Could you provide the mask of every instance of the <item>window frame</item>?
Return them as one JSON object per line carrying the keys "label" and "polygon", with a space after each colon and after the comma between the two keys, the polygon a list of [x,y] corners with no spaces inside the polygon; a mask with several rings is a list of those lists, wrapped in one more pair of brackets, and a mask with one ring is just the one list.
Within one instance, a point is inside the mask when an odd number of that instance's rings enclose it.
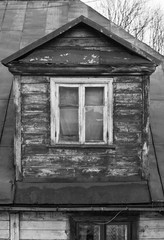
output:
{"label": "window frame", "polygon": [[[50,78],[50,102],[51,124],[51,145],[89,145],[109,145],[113,144],[113,78],[108,78],[84,77],[80,77],[56,77]],[[78,87],[79,91],[79,114],[78,112],[79,120],[79,142],[69,141],[59,141],[59,134],[60,128],[59,121],[60,123],[59,110],[59,86],[70,87]],[[84,114],[85,107],[85,87],[104,87],[105,91],[104,92],[104,115],[103,122],[104,120],[103,127],[103,141],[95,141],[91,142],[91,141],[85,142],[85,112]]]}
{"label": "window frame", "polygon": [[78,232],[80,223],[85,225],[90,224],[100,225],[100,240],[107,240],[106,235],[106,226],[109,225],[126,225],[127,227],[127,240],[136,240],[137,238],[138,221],[139,215],[137,214],[125,214],[118,216],[115,218],[114,219],[115,213],[113,213],[109,215],[105,213],[103,214],[105,215],[89,214],[90,215],[86,214],[86,215],[79,213],[80,214],[75,214],[71,216],[70,217],[70,229],[71,239],[75,240],[79,239],[79,232]]}

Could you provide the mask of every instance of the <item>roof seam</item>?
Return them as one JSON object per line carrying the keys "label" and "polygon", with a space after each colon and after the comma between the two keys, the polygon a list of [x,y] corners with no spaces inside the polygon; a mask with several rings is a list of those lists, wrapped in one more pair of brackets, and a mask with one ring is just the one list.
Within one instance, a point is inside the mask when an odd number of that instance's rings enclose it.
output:
{"label": "roof seam", "polygon": [[5,6],[4,13],[2,19],[1,26],[1,30],[2,32],[2,28],[5,16],[8,4],[8,1]]}
{"label": "roof seam", "polygon": [[0,146],[1,144],[3,135],[6,121],[7,117],[8,108],[9,108],[10,99],[12,91],[13,81],[12,82],[9,94],[8,98],[7,103],[5,114],[3,123],[2,128],[2,130],[0,136]]}
{"label": "roof seam", "polygon": [[159,176],[160,180],[163,193],[164,196],[164,188],[161,175],[160,172],[158,161],[156,150],[155,144],[154,140],[153,133],[151,126],[151,123],[150,126],[149,129],[150,127],[150,132],[152,140],[152,144],[154,151],[155,159],[157,167],[157,169]]}

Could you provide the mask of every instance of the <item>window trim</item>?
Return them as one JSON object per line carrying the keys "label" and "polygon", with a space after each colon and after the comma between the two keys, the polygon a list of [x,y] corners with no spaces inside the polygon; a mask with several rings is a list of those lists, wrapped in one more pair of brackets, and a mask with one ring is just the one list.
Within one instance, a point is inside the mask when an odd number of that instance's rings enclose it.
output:
{"label": "window trim", "polygon": [[108,214],[104,213],[104,215],[90,214],[85,214],[77,213],[79,214],[74,214],[70,216],[70,229],[71,239],[76,240],[77,240],[79,235],[78,230],[79,224],[84,224],[99,223],[101,228],[100,231],[100,240],[106,240],[105,237],[105,227],[103,226],[110,225],[127,225],[127,240],[133,240],[137,239],[138,219],[139,215],[137,214],[133,214],[133,215],[125,213],[118,216],[114,219],[115,213]]}
{"label": "window trim", "polygon": [[[91,77],[52,77],[54,78],[50,78],[50,106],[51,120],[50,118],[51,124],[51,145],[70,145],[68,144],[75,145],[98,145],[112,145],[113,143],[113,78],[105,78],[99,77],[101,78]],[[103,135],[105,141],[103,142],[85,142],[85,130],[84,126],[85,120],[85,114],[81,112],[84,110],[84,88],[87,86],[104,86],[106,90],[105,91],[105,98],[106,110],[108,111],[104,111],[106,115],[104,117],[105,126]],[[57,107],[59,102],[59,86],[62,86],[79,87],[79,102],[80,106],[79,117],[80,120],[79,125],[80,123],[79,132],[79,141],[77,142],[63,142],[65,141],[59,142],[59,108]]]}

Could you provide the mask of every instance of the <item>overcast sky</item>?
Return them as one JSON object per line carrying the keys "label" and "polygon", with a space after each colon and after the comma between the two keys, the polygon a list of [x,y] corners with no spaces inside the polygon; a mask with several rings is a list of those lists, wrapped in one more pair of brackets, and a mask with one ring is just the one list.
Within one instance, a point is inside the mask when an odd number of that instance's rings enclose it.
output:
{"label": "overcast sky", "polygon": [[[100,6],[101,1],[109,1],[107,0],[80,0],[84,2],[93,8],[98,11],[102,14],[107,17],[107,13],[105,13],[105,10],[101,9]],[[164,0],[149,0],[150,2],[150,6],[152,6],[153,8],[153,6],[157,8],[158,7],[160,7],[161,11],[162,9],[164,13]]]}

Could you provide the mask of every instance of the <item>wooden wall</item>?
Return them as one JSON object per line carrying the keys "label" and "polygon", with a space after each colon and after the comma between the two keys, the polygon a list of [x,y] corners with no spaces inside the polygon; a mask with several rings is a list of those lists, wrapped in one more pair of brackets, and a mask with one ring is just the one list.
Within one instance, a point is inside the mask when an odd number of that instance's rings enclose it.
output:
{"label": "wooden wall", "polygon": [[126,76],[118,77],[114,77],[113,90],[114,101],[113,105],[114,139],[115,149],[109,147],[108,149],[98,148],[90,148],[86,149],[74,148],[54,148],[50,146],[50,79],[47,77],[29,77],[21,77],[21,117],[22,161],[22,165],[23,177],[28,181],[35,178],[36,181],[42,181],[47,178],[51,181],[55,180],[64,181],[62,180],[74,181],[107,181],[116,177],[136,177],[140,175],[140,170],[142,165],[141,154],[143,142],[142,135],[143,117],[142,119],[143,107],[143,100],[142,77]]}
{"label": "wooden wall", "polygon": [[138,232],[138,239],[141,240],[163,240],[164,238],[164,219],[163,214],[157,213],[145,213],[140,216]]}
{"label": "wooden wall", "polygon": [[9,239],[10,236],[9,231],[9,214],[6,212],[0,212],[0,238],[1,240],[5,240]]}
{"label": "wooden wall", "polygon": [[[103,66],[109,69],[112,64],[114,69],[120,66],[124,68],[124,73],[135,66],[136,70],[141,69],[144,64],[152,65],[148,60],[138,55],[131,52],[119,43],[106,36],[100,32],[84,24],[80,24],[64,32],[64,33],[40,46],[22,58],[18,60],[18,64],[25,64],[28,68],[40,65],[40,70],[36,69],[36,73],[30,77],[21,77],[19,86],[21,94],[20,99],[16,104],[21,105],[20,127],[17,127],[17,131],[22,131],[16,134],[21,136],[21,141],[22,145],[17,146],[17,151],[21,148],[22,153],[21,158],[17,154],[16,159],[22,166],[17,168],[23,173],[24,180],[31,181],[57,181],[74,181],[81,182],[117,180],[120,178],[125,179],[127,177],[135,180],[141,177],[147,177],[147,154],[148,145],[146,141],[148,140],[147,125],[148,107],[147,100],[144,103],[144,98],[148,99],[148,92],[144,90],[148,84],[148,79],[142,76],[126,75],[113,78],[113,120],[114,126],[113,133],[115,148],[90,148],[86,149],[74,148],[52,148],[50,145],[50,78],[45,76],[34,76],[45,66],[53,65],[55,70],[57,66],[63,67],[60,74],[64,72],[64,66],[71,66],[72,68],[79,66],[85,70],[85,66],[89,66],[97,68]],[[125,64],[132,63],[129,67]]]}
{"label": "wooden wall", "polygon": [[[33,239],[40,240],[54,240],[52,239],[61,240],[66,240],[70,239],[70,230],[69,215],[64,213],[50,212],[22,212],[14,213],[0,212],[0,239],[7,240],[7,239],[16,240],[29,240]],[[164,217],[162,214],[153,212],[155,213],[141,213],[136,225],[137,236],[137,240],[164,240]]]}

